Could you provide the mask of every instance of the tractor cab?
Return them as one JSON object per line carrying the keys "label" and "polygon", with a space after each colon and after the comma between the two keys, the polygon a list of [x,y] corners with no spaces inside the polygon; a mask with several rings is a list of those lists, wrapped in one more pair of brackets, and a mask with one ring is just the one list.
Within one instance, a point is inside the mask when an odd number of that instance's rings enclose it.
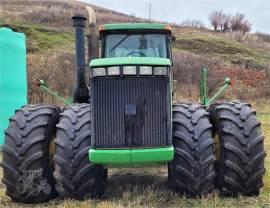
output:
{"label": "tractor cab", "polygon": [[[170,67],[172,62],[171,45],[172,39],[171,28],[168,24],[152,23],[122,23],[120,24],[111,24],[101,25],[99,29],[99,34],[101,41],[101,50],[99,59],[95,59],[90,62],[90,66],[92,69],[92,77],[107,75],[153,75],[171,75],[167,67]],[[110,69],[104,69],[104,66],[108,66]],[[109,67],[115,66],[114,70]]]}
{"label": "tractor cab", "polygon": [[132,24],[109,24],[100,26],[100,35],[102,42],[102,49],[101,56],[102,58],[125,57],[145,57],[166,58],[171,59],[170,47],[171,39],[171,30],[170,26],[165,24],[134,23]]}

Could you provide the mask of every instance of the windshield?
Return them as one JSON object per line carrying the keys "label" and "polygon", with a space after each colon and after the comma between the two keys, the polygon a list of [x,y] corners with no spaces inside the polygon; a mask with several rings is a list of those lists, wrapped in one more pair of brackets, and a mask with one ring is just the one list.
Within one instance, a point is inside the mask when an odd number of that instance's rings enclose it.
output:
{"label": "windshield", "polygon": [[105,39],[105,51],[104,56],[108,58],[111,57],[150,57],[167,58],[166,34],[108,34]]}

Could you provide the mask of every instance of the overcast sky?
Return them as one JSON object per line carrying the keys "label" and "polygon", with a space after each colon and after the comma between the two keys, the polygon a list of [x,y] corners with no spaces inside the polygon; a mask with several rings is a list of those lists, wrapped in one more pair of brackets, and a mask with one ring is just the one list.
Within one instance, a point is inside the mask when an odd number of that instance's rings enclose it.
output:
{"label": "overcast sky", "polygon": [[128,14],[134,14],[138,17],[149,18],[149,4],[151,4],[152,10],[152,17],[153,19],[177,23],[180,23],[185,20],[190,19],[197,19],[203,21],[206,26],[209,26],[208,16],[212,11],[217,10],[222,10],[227,13],[233,14],[239,12],[245,14],[248,20],[252,23],[253,27],[253,33],[258,31],[270,33],[270,0],[80,0],[82,1],[101,6],[107,8],[122,12]]}

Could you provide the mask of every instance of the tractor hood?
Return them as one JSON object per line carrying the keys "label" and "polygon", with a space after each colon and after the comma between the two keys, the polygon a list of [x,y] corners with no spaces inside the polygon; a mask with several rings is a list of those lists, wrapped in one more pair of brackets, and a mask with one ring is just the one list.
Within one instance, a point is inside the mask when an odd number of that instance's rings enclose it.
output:
{"label": "tractor hood", "polygon": [[131,65],[141,65],[160,66],[171,66],[171,62],[170,59],[165,58],[147,57],[116,57],[118,58],[113,57],[115,58],[107,58],[95,59],[90,62],[90,67],[94,67],[111,66]]}

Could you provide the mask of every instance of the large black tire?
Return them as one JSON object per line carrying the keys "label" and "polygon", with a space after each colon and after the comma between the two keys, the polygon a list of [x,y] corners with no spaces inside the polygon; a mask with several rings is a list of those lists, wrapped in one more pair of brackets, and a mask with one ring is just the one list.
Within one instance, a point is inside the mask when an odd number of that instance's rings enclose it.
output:
{"label": "large black tire", "polygon": [[91,140],[91,125],[90,104],[76,104],[72,106],[67,107],[61,115],[59,123],[57,126],[57,137],[55,141],[56,147],[56,153],[54,157],[55,167],[54,175],[56,180],[56,188],[62,198],[72,198],[81,200],[100,196],[104,193],[105,179],[104,181],[106,170],[100,165],[94,165],[90,163],[88,156],[88,152],[90,148]]}
{"label": "large black tire", "polygon": [[56,123],[58,122],[60,109],[57,107],[46,105],[27,105],[16,111],[14,116],[10,118],[9,126],[5,131],[5,143],[2,148],[3,152],[3,160],[1,164],[4,175],[2,181],[6,186],[6,194],[11,197],[12,200],[17,202],[32,203],[44,202],[56,196],[55,186],[55,182],[53,178],[53,172],[50,161],[49,150],[49,146],[56,128]]}
{"label": "large black tire", "polygon": [[250,196],[259,194],[259,190],[263,185],[263,176],[265,172],[264,161],[265,156],[262,132],[261,133],[260,123],[256,118],[256,114],[248,104],[236,102],[226,102],[214,104],[208,108],[211,116],[211,121],[213,124],[214,134],[217,146],[216,148],[218,151],[216,152],[218,160],[216,162],[216,169],[217,175],[216,180],[216,184],[222,195],[231,196],[241,194]]}
{"label": "large black tire", "polygon": [[169,183],[176,191],[189,196],[200,196],[203,194],[211,192],[214,188],[214,177],[215,179],[214,163],[215,159],[214,152],[213,140],[211,136],[211,125],[209,121],[209,115],[201,104],[177,104],[173,106],[173,142],[175,153],[173,161],[169,165]]}

